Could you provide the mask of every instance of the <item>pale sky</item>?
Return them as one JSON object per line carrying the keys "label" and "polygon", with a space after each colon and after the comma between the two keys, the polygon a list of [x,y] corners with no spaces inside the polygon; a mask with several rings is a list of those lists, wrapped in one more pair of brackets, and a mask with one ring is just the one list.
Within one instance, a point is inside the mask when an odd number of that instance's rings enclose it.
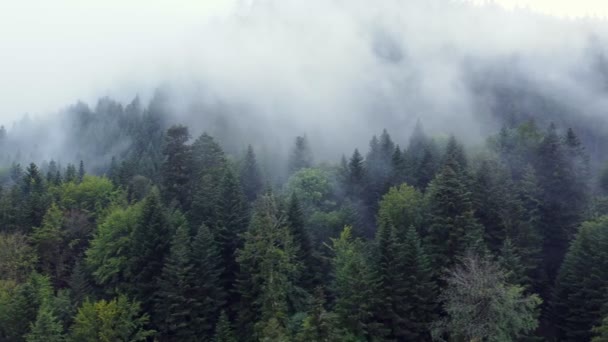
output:
{"label": "pale sky", "polygon": [[[14,119],[25,113],[40,115],[50,111],[56,111],[78,99],[92,101],[99,96],[120,94],[123,89],[131,90],[159,82],[159,75],[171,74],[172,66],[187,58],[189,49],[196,41],[195,28],[200,29],[202,22],[221,21],[225,16],[233,14],[240,4],[245,4],[261,0],[53,0],[0,0],[0,118],[2,122]],[[559,16],[578,17],[583,16],[608,17],[608,0],[496,0],[508,9],[521,7]],[[478,3],[484,3],[488,0],[469,0]]]}

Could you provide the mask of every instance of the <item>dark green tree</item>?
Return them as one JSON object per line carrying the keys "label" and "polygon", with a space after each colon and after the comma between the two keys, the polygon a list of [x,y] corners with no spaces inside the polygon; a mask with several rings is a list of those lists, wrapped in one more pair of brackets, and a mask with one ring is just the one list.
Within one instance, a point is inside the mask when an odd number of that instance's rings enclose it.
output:
{"label": "dark green tree", "polygon": [[63,334],[63,327],[57,318],[54,314],[50,304],[43,304],[38,311],[36,319],[32,324],[30,331],[26,336],[26,342],[64,342],[65,338]]}
{"label": "dark green tree", "polygon": [[220,277],[223,271],[222,257],[218,248],[218,244],[209,229],[204,225],[199,228],[197,233],[192,242],[192,270],[194,283],[193,288],[195,292],[193,297],[196,301],[193,305],[193,311],[192,316],[193,322],[192,326],[196,331],[196,335],[202,338],[205,336],[212,336],[218,315],[220,311],[225,305],[227,299],[226,294],[222,286]]}
{"label": "dark green tree", "polygon": [[257,162],[255,154],[252,146],[248,145],[247,151],[240,167],[240,181],[242,185],[245,196],[248,202],[254,201],[261,192],[263,188],[263,182]]}
{"label": "dark green tree", "polygon": [[316,284],[316,273],[313,247],[306,227],[304,215],[299,202],[298,198],[294,192],[289,200],[286,218],[287,224],[290,230],[294,240],[294,243],[297,249],[296,254],[297,254],[296,259],[298,263],[302,265],[302,277],[298,282],[299,286],[310,291],[311,291]]}
{"label": "dark green tree", "polygon": [[216,328],[214,337],[213,342],[236,342],[238,341],[234,333],[227,315],[224,311],[222,311],[218,322]]}
{"label": "dark green tree", "polygon": [[179,208],[185,211],[189,210],[192,193],[192,149],[186,144],[190,138],[187,126],[171,126],[166,132],[163,150],[163,154],[165,158],[162,167],[162,175],[163,193],[166,204],[175,201]]}
{"label": "dark green tree", "polygon": [[561,341],[587,341],[591,339],[592,335],[591,329],[601,324],[602,310],[608,298],[606,291],[608,284],[608,217],[603,217],[595,221],[585,222],[580,228],[575,240],[570,247],[557,277],[552,305],[552,310],[554,318],[554,324],[559,330],[559,337]]}
{"label": "dark green tree", "polygon": [[131,247],[129,262],[128,277],[133,292],[141,302],[144,312],[152,312],[154,301],[154,295],[159,289],[159,279],[161,275],[165,259],[168,254],[170,243],[170,227],[165,213],[162,207],[158,190],[154,189],[146,198],[143,203],[141,214],[132,234]]}
{"label": "dark green tree", "polygon": [[201,275],[193,273],[193,266],[191,262],[190,237],[189,227],[185,223],[177,228],[176,232],[172,238],[170,252],[165,262],[159,284],[159,289],[155,296],[154,319],[162,340],[195,341],[197,336],[194,323],[193,308],[197,299],[195,296],[196,292],[193,277]]}

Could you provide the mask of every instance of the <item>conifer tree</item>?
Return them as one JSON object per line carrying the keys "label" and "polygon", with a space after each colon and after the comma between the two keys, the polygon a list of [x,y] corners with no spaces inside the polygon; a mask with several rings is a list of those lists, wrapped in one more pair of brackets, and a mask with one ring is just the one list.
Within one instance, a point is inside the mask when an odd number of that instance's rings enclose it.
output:
{"label": "conifer tree", "polygon": [[42,305],[39,310],[35,322],[31,326],[30,332],[26,336],[26,342],[64,342],[65,340],[63,333],[63,327],[54,314],[49,303]]}
{"label": "conifer tree", "polygon": [[155,296],[156,300],[154,314],[155,323],[164,339],[173,340],[193,341],[196,337],[192,309],[196,300],[193,277],[200,275],[194,273],[191,257],[189,228],[185,223],[177,228],[171,243],[170,252],[165,262],[159,284],[159,289]]}
{"label": "conifer tree", "polygon": [[197,233],[192,242],[192,263],[193,285],[194,293],[192,297],[195,301],[192,305],[192,326],[196,332],[196,336],[211,336],[217,319],[218,313],[225,304],[226,299],[226,293],[223,289],[220,276],[223,272],[223,267],[222,258],[218,248],[217,243],[209,229],[204,225],[199,228]]}
{"label": "conifer tree", "polygon": [[79,164],[79,166],[77,182],[80,183],[82,182],[86,173],[85,169],[84,162],[82,159]]}
{"label": "conifer tree", "polygon": [[287,321],[290,314],[290,306],[294,299],[290,296],[299,292],[294,282],[299,278],[300,266],[296,261],[297,251],[290,230],[286,223],[272,194],[268,194],[261,197],[257,203],[249,230],[245,234],[245,245],[237,252],[237,259],[240,265],[240,272],[238,288],[241,296],[241,308],[239,312],[239,325],[242,339],[250,339],[253,333],[260,340],[275,338],[283,335],[287,326]]}
{"label": "conifer tree", "polygon": [[289,159],[289,166],[288,164],[289,173],[292,174],[304,168],[309,168],[313,166],[313,159],[312,152],[308,143],[308,140],[306,136],[297,136],[295,140],[294,146],[291,152]]}
{"label": "conifer tree", "polygon": [[295,193],[292,193],[288,206],[286,217],[286,223],[290,229],[295,245],[297,249],[296,254],[297,262],[302,265],[302,278],[298,282],[301,287],[310,291],[315,284],[315,265],[313,253],[313,250],[308,232],[306,230],[304,214],[300,206],[299,201]]}
{"label": "conifer tree", "polygon": [[128,278],[138,299],[142,302],[142,307],[145,312],[152,312],[154,301],[154,294],[158,291],[159,285],[158,281],[162,271],[165,258],[169,250],[170,233],[168,221],[161,205],[160,197],[156,188],[146,198],[143,203],[141,214],[132,234],[130,264]]}
{"label": "conifer tree", "polygon": [[68,164],[65,173],[64,180],[66,183],[73,182],[77,180],[77,174],[76,167],[72,164]]}
{"label": "conifer tree", "polygon": [[349,161],[348,166],[348,174],[347,189],[348,193],[356,199],[361,199],[366,191],[366,173],[363,158],[356,148],[353,154]]}
{"label": "conifer tree", "polygon": [[263,187],[262,177],[259,169],[254,151],[252,146],[249,145],[240,169],[240,181],[242,185],[245,196],[248,202],[254,201],[261,192]]}
{"label": "conifer tree", "polygon": [[71,291],[71,297],[73,302],[77,305],[82,304],[88,297],[92,295],[93,290],[89,276],[85,267],[81,261],[77,261],[73,268],[68,284]]}
{"label": "conifer tree", "polygon": [[192,145],[192,152],[194,169],[193,173],[194,181],[194,192],[192,206],[188,216],[190,224],[196,227],[205,224],[210,227],[214,227],[218,219],[217,215],[218,211],[218,204],[220,196],[220,187],[226,168],[228,167],[225,155],[221,147],[212,137],[204,132]]}
{"label": "conifer tree", "polygon": [[373,316],[375,285],[371,266],[368,262],[362,240],[352,238],[352,227],[345,227],[339,238],[332,239],[332,249],[335,255],[332,261],[334,276],[332,287],[335,298],[333,310],[336,314],[338,325],[343,329],[345,334],[351,336],[357,340],[364,340],[373,336],[374,329],[373,322]]}
{"label": "conifer tree", "polygon": [[329,341],[345,340],[345,336],[338,330],[335,314],[326,311],[325,307],[325,299],[324,294],[321,288],[316,288],[315,294],[311,309],[307,316],[303,320],[301,329],[295,337],[295,341],[299,342],[318,341],[330,342]]}
{"label": "conifer tree", "polygon": [[597,220],[583,223],[574,241],[571,245],[563,263],[556,281],[552,306],[555,326],[559,329],[559,338],[563,341],[581,341],[590,340],[592,336],[591,328],[601,325],[603,307],[606,303],[607,295],[605,290],[608,285],[608,217],[602,217]]}
{"label": "conifer tree", "polygon": [[237,340],[234,333],[227,315],[226,315],[225,311],[222,311],[216,327],[215,333],[214,337],[213,342],[237,342]]}
{"label": "conifer tree", "polygon": [[480,248],[483,243],[482,228],[475,218],[471,198],[471,194],[462,176],[458,171],[461,167],[455,159],[449,159],[430,185],[426,195],[429,204],[430,224],[428,233],[426,237],[434,266],[439,268],[452,265],[457,256],[463,256],[468,249]]}
{"label": "conifer tree", "polygon": [[210,227],[217,242],[220,254],[222,258],[223,271],[221,275],[221,282],[224,289],[229,296],[227,305],[233,310],[235,302],[231,300],[237,274],[238,274],[238,265],[235,259],[235,254],[238,248],[242,247],[242,240],[241,235],[246,231],[248,224],[248,214],[243,193],[239,183],[232,170],[228,167],[225,171],[220,188],[220,195],[217,207],[217,215],[218,221],[211,223]]}
{"label": "conifer tree", "polygon": [[166,131],[163,152],[165,159],[162,165],[163,195],[166,203],[170,203],[175,200],[180,209],[185,211],[189,210],[192,195],[191,191],[192,187],[192,149],[186,144],[190,138],[187,126],[172,126]]}

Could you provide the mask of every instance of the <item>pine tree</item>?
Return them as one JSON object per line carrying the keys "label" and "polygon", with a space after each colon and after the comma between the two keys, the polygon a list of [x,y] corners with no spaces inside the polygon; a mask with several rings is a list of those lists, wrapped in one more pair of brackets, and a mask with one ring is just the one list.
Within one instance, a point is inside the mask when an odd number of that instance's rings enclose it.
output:
{"label": "pine tree", "polygon": [[186,144],[190,138],[188,128],[184,126],[173,126],[166,131],[163,153],[165,159],[162,166],[163,192],[166,204],[172,201],[176,201],[180,209],[185,211],[189,210],[192,195],[191,191],[192,187],[192,149]]}
{"label": "pine tree", "polygon": [[222,311],[218,322],[216,328],[214,337],[213,342],[238,342],[235,336],[229,320],[225,312]]}
{"label": "pine tree", "polygon": [[559,330],[559,337],[561,341],[586,341],[592,339],[591,329],[601,324],[602,310],[608,297],[605,290],[608,285],[608,217],[603,217],[597,220],[583,223],[574,241],[570,247],[558,275],[554,291],[554,299],[552,303],[552,310],[554,318],[554,324]]}
{"label": "pine tree", "polygon": [[516,248],[510,238],[506,238],[498,256],[498,263],[506,273],[506,281],[511,284],[524,286],[530,283],[526,273],[526,269]]}
{"label": "pine tree", "polygon": [[365,164],[369,181],[369,186],[366,193],[368,205],[373,207],[377,206],[378,199],[387,191],[390,184],[390,177],[394,171],[391,169],[393,155],[395,151],[395,146],[386,130],[384,130],[379,140],[375,135],[370,142],[370,150],[366,157]]}
{"label": "pine tree", "polygon": [[170,340],[176,339],[182,341],[194,341],[197,335],[193,323],[193,302],[197,300],[192,277],[200,275],[194,273],[191,261],[190,238],[188,226],[184,224],[178,227],[171,242],[170,252],[165,262],[159,284],[159,289],[155,296],[156,300],[154,314],[154,319],[163,339]]}
{"label": "pine tree", "polygon": [[220,277],[223,272],[222,258],[218,248],[217,243],[210,231],[207,227],[203,225],[199,229],[192,243],[192,273],[194,276],[194,283],[193,288],[195,292],[193,297],[196,301],[193,305],[193,327],[196,331],[196,336],[212,336],[218,313],[225,304],[226,299],[226,293],[222,287],[221,279]]}
{"label": "pine tree", "polygon": [[240,171],[240,181],[243,187],[243,191],[245,195],[248,202],[254,201],[261,192],[263,187],[263,183],[259,168],[257,163],[255,154],[252,146],[248,144],[248,148],[241,166]]}
{"label": "pine tree", "polygon": [[66,262],[64,259],[63,242],[65,233],[63,230],[63,213],[54,202],[49,208],[44,217],[41,227],[34,227],[31,238],[33,243],[37,249],[41,268],[44,273],[52,277],[56,281],[61,279],[67,267]]}

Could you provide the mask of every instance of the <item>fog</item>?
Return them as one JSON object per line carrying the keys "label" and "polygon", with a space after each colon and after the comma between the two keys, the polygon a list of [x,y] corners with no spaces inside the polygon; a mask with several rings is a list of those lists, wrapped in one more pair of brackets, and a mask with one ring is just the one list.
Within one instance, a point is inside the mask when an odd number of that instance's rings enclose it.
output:
{"label": "fog", "polygon": [[[236,147],[251,143],[260,148],[278,148],[285,152],[295,135],[307,134],[320,160],[339,157],[357,147],[364,150],[370,137],[387,127],[397,142],[404,144],[418,118],[432,135],[456,135],[468,143],[477,143],[499,128],[510,114],[523,118],[538,116],[540,123],[553,120],[576,126],[595,138],[605,133],[607,117],[608,63],[604,58],[608,24],[602,19],[556,17],[529,10],[442,0],[337,0],[204,1],[205,5],[170,6],[165,3],[136,1],[124,6],[98,4],[93,6],[68,1],[65,6],[53,7],[51,3],[26,2],[10,5],[0,23],[0,39],[4,50],[0,58],[0,118],[24,154],[35,158],[73,160],[78,153],[73,147],[66,153],[66,136],[70,126],[62,118],[66,108],[80,99],[94,108],[98,98],[108,96],[126,105],[138,94],[145,105],[159,86],[167,94],[172,123],[188,123],[193,134],[218,132],[218,117],[226,116],[222,124],[231,126],[232,137],[221,137],[222,142]],[[12,123],[26,113],[31,119],[12,128]],[[38,150],[34,155],[26,151],[30,148]],[[597,138],[588,139],[593,144],[598,144]]]}

